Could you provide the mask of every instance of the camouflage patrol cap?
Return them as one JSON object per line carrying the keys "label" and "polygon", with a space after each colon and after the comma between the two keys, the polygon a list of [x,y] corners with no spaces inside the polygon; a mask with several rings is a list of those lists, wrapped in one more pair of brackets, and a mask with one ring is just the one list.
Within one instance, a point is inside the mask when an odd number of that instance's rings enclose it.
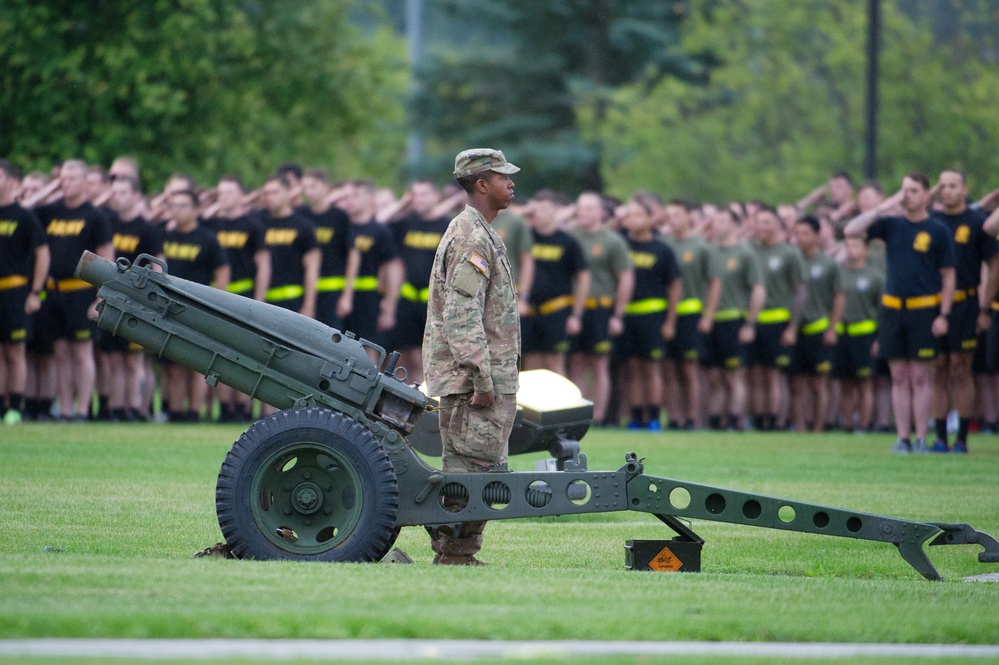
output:
{"label": "camouflage patrol cap", "polygon": [[483,148],[464,150],[456,156],[454,174],[455,178],[460,178],[487,171],[493,171],[504,174],[511,174],[519,172],[520,168],[507,161],[502,151]]}

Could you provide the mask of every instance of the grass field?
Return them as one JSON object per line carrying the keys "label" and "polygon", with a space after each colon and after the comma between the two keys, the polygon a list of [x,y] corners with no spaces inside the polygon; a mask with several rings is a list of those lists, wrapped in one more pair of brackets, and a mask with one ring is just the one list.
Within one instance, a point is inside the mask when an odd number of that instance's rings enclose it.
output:
{"label": "grass field", "polygon": [[[933,548],[929,554],[947,581],[927,582],[905,563],[892,545],[701,522],[692,525],[705,540],[701,574],[671,574],[625,571],[624,540],[668,538],[674,534],[649,515],[625,513],[491,523],[481,557],[492,565],[484,568],[435,568],[425,531],[404,528],[397,544],[416,560],[416,565],[318,564],[191,559],[192,553],[221,539],[214,513],[214,484],[219,465],[239,430],[238,426],[28,425],[0,430],[0,638],[57,637],[458,638],[536,640],[586,639],[999,644],[999,583],[966,583],[962,578],[999,570],[977,562],[977,546]],[[999,438],[974,437],[970,456],[889,456],[890,436],[695,433],[683,435],[594,431],[582,441],[591,469],[619,469],[628,450],[645,457],[647,473],[911,519],[963,522],[999,535]],[[510,462],[516,470],[529,470],[538,456],[520,456]],[[600,662],[655,662],[647,658]]]}

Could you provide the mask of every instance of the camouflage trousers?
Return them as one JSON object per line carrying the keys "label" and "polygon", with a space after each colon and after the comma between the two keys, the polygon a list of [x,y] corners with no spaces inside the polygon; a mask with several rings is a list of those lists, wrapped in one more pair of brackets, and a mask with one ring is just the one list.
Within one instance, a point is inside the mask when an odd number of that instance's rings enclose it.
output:
{"label": "camouflage trousers", "polygon": [[[508,444],[516,413],[516,394],[497,394],[492,407],[474,408],[470,406],[471,393],[441,397],[439,415],[442,444],[442,470],[447,473],[506,471]],[[455,535],[439,530],[432,534],[432,548],[438,554],[472,556],[481,549],[485,521],[465,522],[460,533]]]}

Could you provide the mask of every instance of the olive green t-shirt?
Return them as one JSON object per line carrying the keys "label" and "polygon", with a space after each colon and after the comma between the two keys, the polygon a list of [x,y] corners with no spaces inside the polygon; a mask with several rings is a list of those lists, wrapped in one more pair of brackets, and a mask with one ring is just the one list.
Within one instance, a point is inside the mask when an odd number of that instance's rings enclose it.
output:
{"label": "olive green t-shirt", "polygon": [[533,237],[530,229],[525,219],[514,213],[503,209],[494,219],[492,223],[493,228],[503,241],[507,249],[507,256],[512,268],[515,279],[519,284],[521,265],[521,257],[533,249]]}
{"label": "olive green t-shirt", "polygon": [[722,285],[717,311],[736,309],[745,311],[748,307],[751,292],[754,286],[764,284],[763,273],[758,257],[751,247],[742,242],[729,247],[714,246],[712,253],[712,277],[720,277]]}
{"label": "olive green t-shirt", "polygon": [[591,279],[589,293],[590,298],[615,297],[619,275],[632,267],[627,242],[620,234],[607,228],[601,228],[590,234],[578,228],[571,233],[581,245],[586,258]]}
{"label": "olive green t-shirt", "polygon": [[810,323],[829,316],[836,292],[842,290],[840,282],[840,272],[838,266],[833,258],[820,251],[810,257],[804,256],[804,261],[808,287],[808,294],[802,318],[802,324],[806,325]]}
{"label": "olive green t-shirt", "polygon": [[670,237],[666,242],[673,250],[681,271],[682,289],[681,300],[694,299],[703,301],[706,297],[708,288],[712,278],[711,263],[711,250],[707,242],[699,236],[691,235],[681,241]]}
{"label": "olive green t-shirt", "polygon": [[802,255],[798,248],[786,242],[778,242],[772,245],[758,243],[753,246],[759,257],[763,271],[767,297],[764,310],[777,309],[793,310],[795,293],[799,285],[805,281],[805,267]]}
{"label": "olive green t-shirt", "polygon": [[839,267],[841,285],[845,295],[845,306],[842,323],[847,324],[870,320],[877,320],[885,282],[884,273],[874,266],[868,265],[862,268],[850,268],[844,265]]}

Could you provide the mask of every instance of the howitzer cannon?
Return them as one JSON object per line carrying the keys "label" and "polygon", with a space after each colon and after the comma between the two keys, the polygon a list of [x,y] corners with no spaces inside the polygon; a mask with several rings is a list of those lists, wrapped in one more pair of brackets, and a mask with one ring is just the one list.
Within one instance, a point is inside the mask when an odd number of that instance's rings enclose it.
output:
{"label": "howitzer cannon", "polygon": [[[225,540],[238,558],[378,562],[391,548],[402,526],[458,530],[463,522],[631,510],[651,513],[686,540],[700,540],[679,518],[699,519],[896,544],[904,560],[928,579],[941,579],[922,546],[968,544],[983,546],[979,562],[999,563],[999,540],[966,524],[920,522],[823,506],[649,475],[633,452],[617,471],[589,471],[576,442],[586,430],[588,415],[573,407],[565,417],[527,408],[522,413],[521,451],[549,449],[558,460],[556,471],[445,474],[424,462],[408,441],[432,404],[396,367],[397,354],[295,313],[168,275],[161,261],[143,254],[133,266],[123,259],[114,264],[86,251],[77,269],[77,276],[99,287],[99,326],[205,375],[208,384],[224,383],[283,410],[254,423],[234,442],[220,469],[216,491],[217,517]],[[365,349],[375,350],[379,362],[371,363]],[[433,428],[422,427],[424,437],[433,435]]]}

